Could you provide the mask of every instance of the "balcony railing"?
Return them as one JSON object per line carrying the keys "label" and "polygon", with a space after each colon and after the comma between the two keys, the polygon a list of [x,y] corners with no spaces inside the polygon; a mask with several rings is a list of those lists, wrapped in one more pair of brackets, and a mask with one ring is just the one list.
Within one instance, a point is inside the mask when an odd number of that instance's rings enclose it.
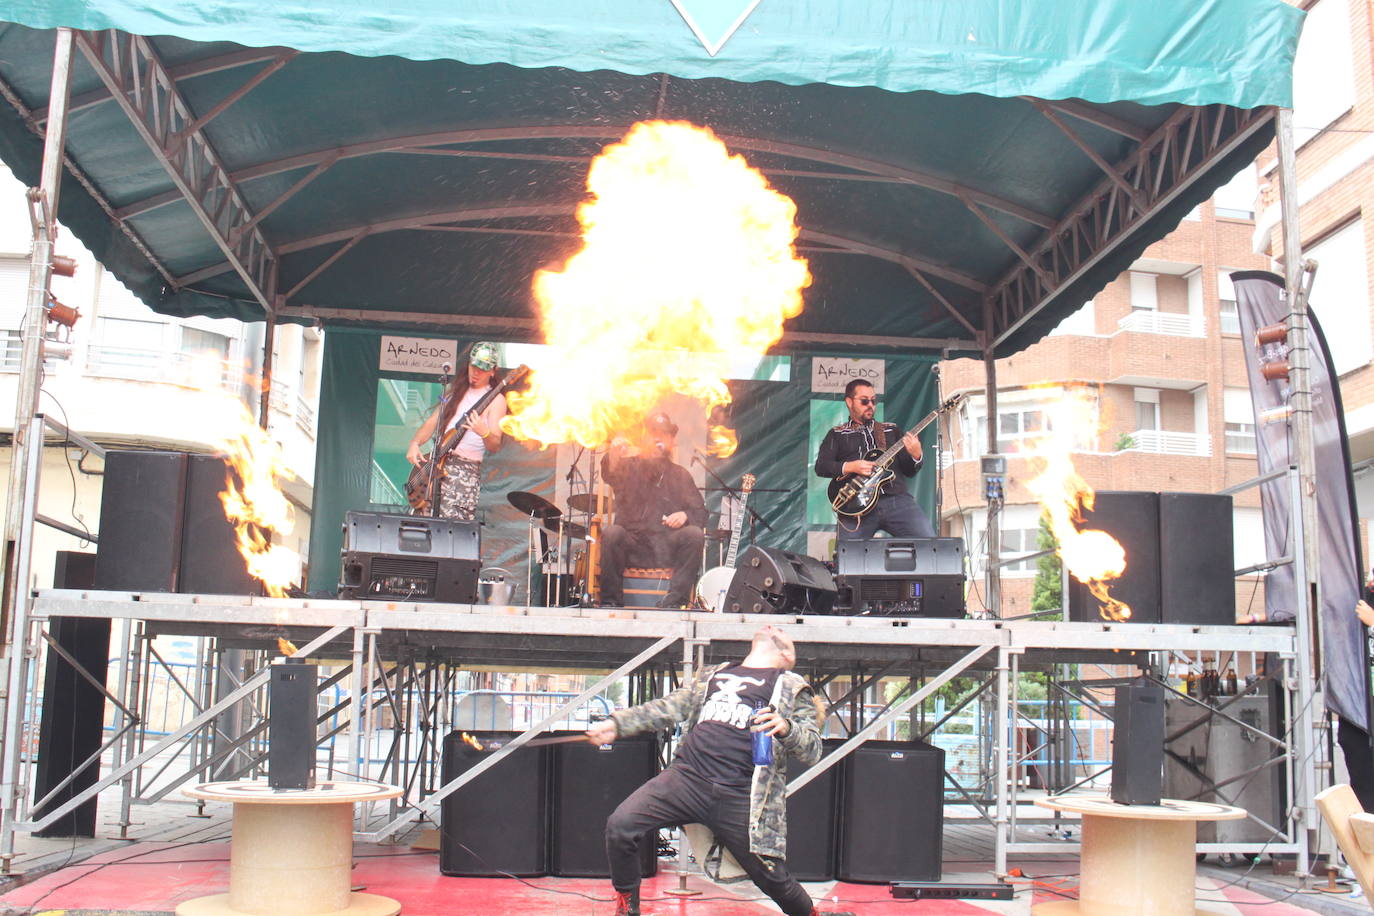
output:
{"label": "balcony railing", "polygon": [[164,350],[98,346],[90,346],[86,359],[86,368],[89,375],[167,383],[201,390],[216,385],[227,391],[237,393],[243,381],[243,368],[240,363],[180,352],[168,353]]}
{"label": "balcony railing", "polygon": [[1205,337],[1205,322],[1202,316],[1196,316],[1184,313],[1170,313],[1147,309],[1138,309],[1125,316],[1118,321],[1119,330],[1172,336]]}
{"label": "balcony railing", "polygon": [[1122,451],[1136,451],[1172,455],[1210,457],[1212,452],[1210,435],[1204,434],[1143,429],[1129,433],[1131,444]]}

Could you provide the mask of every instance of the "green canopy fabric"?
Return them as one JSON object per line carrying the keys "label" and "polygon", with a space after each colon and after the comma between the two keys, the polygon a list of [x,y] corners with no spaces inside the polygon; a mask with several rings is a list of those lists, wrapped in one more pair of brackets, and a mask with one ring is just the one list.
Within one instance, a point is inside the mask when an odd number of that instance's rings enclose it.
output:
{"label": "green canopy fabric", "polygon": [[[474,64],[506,63],[525,68],[560,67],[581,71],[613,69],[633,76],[661,72],[680,77],[877,87],[897,92],[916,91],[1144,103],[1224,104],[1245,107],[1291,105],[1291,69],[1301,11],[1278,0],[961,0],[582,0],[414,0],[410,2],[224,0],[190,3],[161,0],[29,0],[0,4],[0,18],[35,28],[115,29],[140,35],[175,36],[201,42],[229,41],[252,47],[283,45],[310,52],[339,51],[362,56],[394,55],[415,60],[448,59]],[[707,50],[723,40],[714,58]]]}
{"label": "green canopy fabric", "polygon": [[[55,26],[121,31],[79,34],[66,148],[81,181],[66,181],[58,215],[139,298],[161,313],[261,319],[270,300],[278,319],[381,327],[426,325],[509,340],[538,340],[529,282],[537,269],[558,264],[577,248],[576,211],[591,158],[642,119],[684,120],[709,127],[796,202],[802,249],[814,279],[779,351],[826,347],[847,353],[887,347],[907,353],[1013,353],[1036,341],[1105,285],[1272,140],[1272,105],[1287,105],[1301,13],[1280,0],[886,0],[464,0],[269,3],[246,0],[0,0],[0,156],[26,183],[37,184]],[[247,220],[272,263],[270,291],[247,285],[170,176],[184,141],[149,142],[122,107],[144,101],[111,72],[134,45],[152,55],[196,126],[184,145],[209,150],[244,207],[229,237]]]}

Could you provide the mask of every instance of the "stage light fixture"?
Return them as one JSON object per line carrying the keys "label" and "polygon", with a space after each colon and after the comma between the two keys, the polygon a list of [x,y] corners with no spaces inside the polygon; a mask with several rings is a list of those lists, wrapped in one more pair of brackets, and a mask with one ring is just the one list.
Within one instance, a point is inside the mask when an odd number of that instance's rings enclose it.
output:
{"label": "stage light fixture", "polygon": [[51,270],[54,275],[65,277],[73,277],[77,268],[77,261],[73,258],[54,254],[51,259]]}
{"label": "stage light fixture", "polygon": [[48,320],[65,327],[72,328],[80,318],[80,314],[77,309],[63,304],[54,298],[50,298],[47,314]]}

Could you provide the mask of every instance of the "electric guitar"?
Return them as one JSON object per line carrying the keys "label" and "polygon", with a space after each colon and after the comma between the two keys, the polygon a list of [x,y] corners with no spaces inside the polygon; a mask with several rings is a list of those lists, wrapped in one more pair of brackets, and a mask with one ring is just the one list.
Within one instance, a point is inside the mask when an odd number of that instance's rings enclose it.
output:
{"label": "electric guitar", "polygon": [[744,474],[741,483],[741,500],[734,521],[731,539],[724,565],[707,570],[700,578],[697,584],[697,593],[705,608],[716,613],[723,611],[725,604],[725,597],[734,576],[737,554],[748,497],[757,480],[753,474]]}
{"label": "electric guitar", "polygon": [[453,426],[446,431],[439,444],[430,456],[420,464],[412,468],[405,486],[405,491],[409,504],[420,513],[430,509],[434,481],[442,475],[444,465],[452,451],[468,431],[465,425],[470,419],[480,414],[499,396],[522,379],[530,370],[523,364],[508,372],[499,382],[493,382],[489,390],[461,415]]}
{"label": "electric guitar", "polygon": [[[857,518],[864,515],[876,505],[883,485],[895,475],[890,464],[905,447],[902,436],[884,450],[872,449],[861,459],[873,462],[874,468],[871,475],[865,476],[855,473],[845,474],[833,479],[829,485],[827,495],[833,509],[838,515]],[[964,398],[964,394],[956,394],[948,399],[909,430],[909,434],[918,434],[928,425],[943,413],[953,408]]]}

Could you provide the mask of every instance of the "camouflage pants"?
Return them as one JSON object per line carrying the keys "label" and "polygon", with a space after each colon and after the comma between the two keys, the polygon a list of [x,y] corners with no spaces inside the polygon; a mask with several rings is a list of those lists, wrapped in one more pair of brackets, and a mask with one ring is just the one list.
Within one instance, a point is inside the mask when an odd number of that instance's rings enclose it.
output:
{"label": "camouflage pants", "polygon": [[445,475],[441,482],[438,517],[457,520],[468,521],[474,520],[481,487],[481,463],[452,456],[446,462],[444,468]]}

